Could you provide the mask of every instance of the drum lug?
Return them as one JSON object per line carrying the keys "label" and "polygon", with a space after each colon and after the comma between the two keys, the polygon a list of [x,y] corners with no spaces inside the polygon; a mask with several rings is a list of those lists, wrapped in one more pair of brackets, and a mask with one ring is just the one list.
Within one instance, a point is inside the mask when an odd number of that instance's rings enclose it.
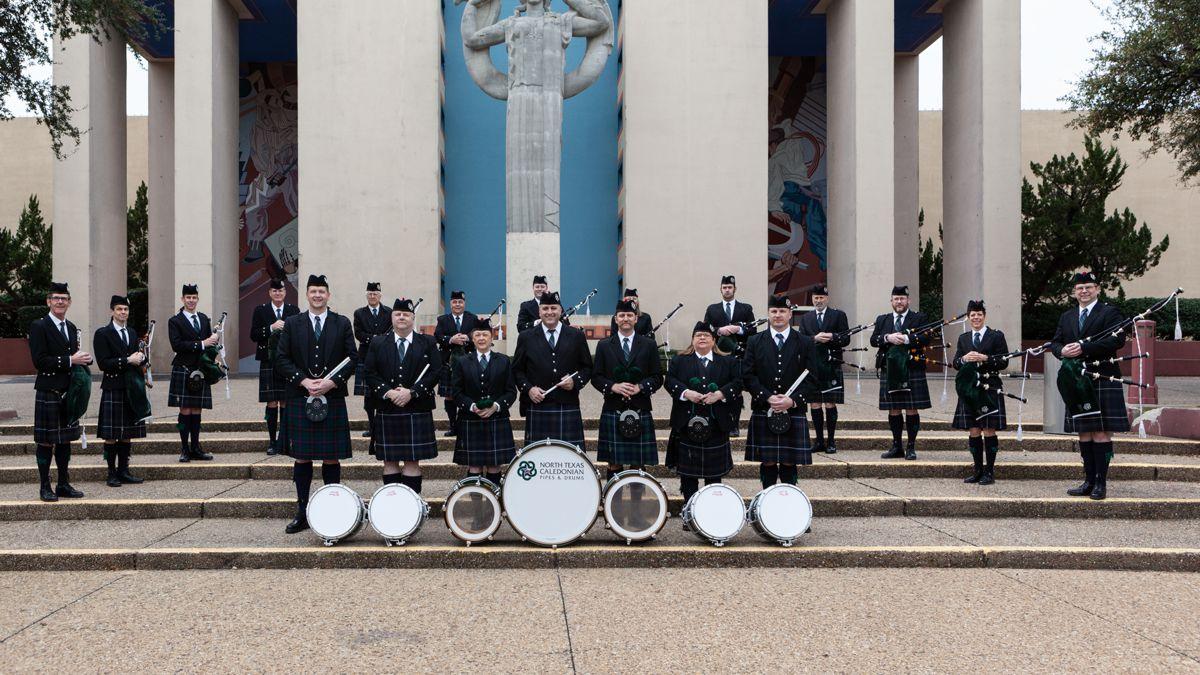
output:
{"label": "drum lug", "polygon": [[630,546],[632,544],[632,540],[630,538],[626,538],[626,542],[627,546]]}
{"label": "drum lug", "polygon": [[787,540],[786,541],[780,542],[784,548],[789,548],[793,546],[793,541],[791,540]]}
{"label": "drum lug", "polygon": [[723,541],[714,541],[713,544],[716,547],[722,547],[724,546],[726,542],[722,540]]}
{"label": "drum lug", "polygon": [[331,547],[336,544],[338,540],[336,539],[324,539],[323,542],[326,547]]}
{"label": "drum lug", "polygon": [[468,549],[472,544],[472,542],[470,541],[466,541],[465,544]]}

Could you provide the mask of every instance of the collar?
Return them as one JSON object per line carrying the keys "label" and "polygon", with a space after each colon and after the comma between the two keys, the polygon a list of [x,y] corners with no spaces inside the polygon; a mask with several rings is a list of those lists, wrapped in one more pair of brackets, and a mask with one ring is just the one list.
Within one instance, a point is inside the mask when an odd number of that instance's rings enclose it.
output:
{"label": "collar", "polygon": [[52,312],[48,312],[48,317],[54,322],[56,329],[62,324],[66,323],[65,319],[60,320],[54,316]]}
{"label": "collar", "polygon": [[198,318],[198,312],[190,313],[185,309],[180,311],[185,317],[188,321],[190,323],[193,318]]}
{"label": "collar", "polygon": [[982,340],[989,328],[985,325],[978,331],[971,330],[972,334],[977,332]]}
{"label": "collar", "polygon": [[776,341],[776,335],[782,335],[785,343],[790,336],[791,328],[792,327],[788,326],[782,331],[776,331],[772,326],[769,331],[773,334],[771,340]]}
{"label": "collar", "polygon": [[619,331],[615,334],[619,341],[626,339],[632,340],[636,335],[636,331],[631,331],[629,335],[625,335]]}
{"label": "collar", "polygon": [[912,310],[906,310],[905,312],[899,313],[898,313],[894,311],[890,313],[892,314],[894,319],[898,316],[902,318],[902,319],[906,319],[908,313]]}
{"label": "collar", "polygon": [[489,356],[490,358],[491,352],[490,348],[487,352],[482,352],[476,349],[476,359],[477,361],[484,356]]}
{"label": "collar", "polygon": [[272,309],[274,311],[281,311],[286,308],[286,301],[280,305],[276,305],[272,302],[267,303]]}
{"label": "collar", "polygon": [[727,300],[723,299],[720,303],[723,308],[726,305],[733,305],[735,308],[737,303],[736,297],[735,299]]}
{"label": "collar", "polygon": [[[561,322],[553,329],[556,334],[556,340],[562,337],[563,324]],[[540,326],[543,332],[544,336],[548,341],[549,335],[550,330],[543,323]]]}
{"label": "collar", "polygon": [[119,331],[123,329],[128,330],[127,324],[122,325],[118,325],[114,320],[110,320],[110,325],[115,329],[113,330]]}
{"label": "collar", "polygon": [[697,352],[693,354],[699,359],[705,361],[713,361],[713,352],[710,351],[707,355],[702,355]]}
{"label": "collar", "polygon": [[319,314],[314,314],[311,309],[307,312],[310,318],[310,322],[315,322],[315,319],[320,318],[324,323],[329,310],[326,307],[326,310]]}
{"label": "collar", "polygon": [[1098,297],[1089,304],[1085,306],[1079,308],[1078,312],[1081,314],[1083,310],[1087,310],[1090,316],[1098,302]]}
{"label": "collar", "polygon": [[415,330],[404,336],[401,336],[393,330],[392,332],[393,336],[393,340],[396,344],[402,339],[407,340],[411,344],[413,341],[413,337],[415,333]]}

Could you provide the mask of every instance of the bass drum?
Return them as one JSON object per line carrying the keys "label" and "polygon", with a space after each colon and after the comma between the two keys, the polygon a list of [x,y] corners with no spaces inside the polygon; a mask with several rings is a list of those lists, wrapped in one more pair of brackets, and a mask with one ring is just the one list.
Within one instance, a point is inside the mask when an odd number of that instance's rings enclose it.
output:
{"label": "bass drum", "polygon": [[475,543],[491,540],[501,524],[502,516],[499,487],[485,478],[473,476],[458,481],[453,487],[444,504],[444,516],[447,527],[455,537],[469,546]]}
{"label": "bass drum", "polygon": [[758,493],[751,501],[748,512],[752,528],[762,537],[786,547],[790,546],[809,529],[813,515],[811,503],[803,491],[791,484],[776,484]]}
{"label": "bass drum", "polygon": [[556,548],[579,539],[590,529],[600,511],[602,490],[599,472],[580,448],[564,441],[549,439],[533,443],[521,449],[507,467],[501,484],[501,500],[508,522],[522,539],[544,546]]}
{"label": "bass drum", "polygon": [[628,470],[617,473],[609,479],[604,489],[603,507],[607,527],[628,544],[647,541],[656,537],[664,526],[669,515],[667,496],[662,486],[654,477],[642,470]]}
{"label": "bass drum", "polygon": [[305,513],[310,527],[329,547],[354,535],[361,529],[366,515],[366,509],[361,498],[355,491],[340,483],[336,483],[321,486],[311,496]]}
{"label": "bass drum", "polygon": [[382,536],[388,546],[403,545],[421,529],[428,516],[429,506],[416,492],[406,485],[398,484],[386,484],[377,489],[369,501],[368,516],[371,527]]}
{"label": "bass drum", "polygon": [[681,511],[681,518],[685,526],[698,537],[718,547],[722,546],[743,530],[746,520],[746,511],[743,499],[737,491],[728,485],[718,483],[705,486],[692,495]]}

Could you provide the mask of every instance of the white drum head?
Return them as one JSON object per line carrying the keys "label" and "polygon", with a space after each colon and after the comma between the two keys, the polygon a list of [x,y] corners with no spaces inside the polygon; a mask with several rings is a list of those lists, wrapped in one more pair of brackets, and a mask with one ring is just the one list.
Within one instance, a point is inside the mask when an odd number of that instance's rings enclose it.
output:
{"label": "white drum head", "polygon": [[712,484],[704,487],[694,494],[690,500],[692,527],[707,538],[714,541],[727,541],[736,535],[745,525],[745,507],[742,496],[731,487],[723,484]]}
{"label": "white drum head", "polygon": [[609,527],[618,537],[631,541],[644,541],[650,539],[662,529],[668,516],[668,505],[666,493],[656,479],[641,470],[631,470],[618,473],[606,485],[604,497],[604,514]]}
{"label": "white drum head", "polygon": [[804,534],[811,524],[812,514],[811,504],[804,492],[794,485],[786,484],[776,484],[761,492],[755,499],[755,512],[753,516],[762,531],[781,541],[792,541]]}
{"label": "white drum head", "polygon": [[314,533],[326,540],[339,540],[352,534],[361,526],[363,514],[363,504],[358,494],[344,484],[329,484],[318,488],[310,497],[306,512],[310,527]]}
{"label": "white drum head", "polygon": [[455,537],[467,543],[475,543],[487,540],[498,530],[501,522],[501,509],[500,502],[489,482],[482,480],[474,483],[461,483],[455,487],[446,501],[444,511],[447,526]]}
{"label": "white drum head", "polygon": [[379,487],[371,498],[369,504],[369,521],[373,529],[386,539],[393,540],[406,539],[419,529],[425,518],[427,507],[419,495],[405,484],[389,484]]}
{"label": "white drum head", "polygon": [[587,532],[597,517],[601,502],[601,486],[599,476],[590,460],[574,445],[558,440],[545,440],[524,447],[508,466],[501,486],[501,496],[504,510],[513,529],[528,540],[544,546],[556,546],[572,542]]}

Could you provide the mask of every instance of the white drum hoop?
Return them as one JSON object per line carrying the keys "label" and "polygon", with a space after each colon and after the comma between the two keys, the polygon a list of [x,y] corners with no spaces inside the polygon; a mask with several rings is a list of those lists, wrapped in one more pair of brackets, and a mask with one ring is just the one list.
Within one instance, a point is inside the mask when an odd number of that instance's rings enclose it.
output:
{"label": "white drum hoop", "polygon": [[[428,516],[430,508],[427,502],[417,493],[406,485],[395,483],[380,486],[373,494],[367,507],[368,519],[372,529],[382,537],[388,546],[397,545],[403,545],[420,531]],[[382,521],[386,515],[384,510],[389,500],[381,495],[390,489],[405,495],[416,505],[416,516],[411,525],[401,531],[389,532],[385,531],[387,526]]]}
{"label": "white drum hoop", "polygon": [[[669,516],[669,505],[666,493],[660,482],[647,472],[637,469],[632,469],[619,472],[611,477],[604,486],[603,509],[607,526],[619,537],[625,539],[627,544],[647,541],[656,537],[663,528]],[[658,500],[660,507],[659,513],[649,527],[639,531],[630,530],[620,526],[612,514],[612,503],[621,487],[633,484],[644,485]]]}
{"label": "white drum hoop", "polygon": [[[599,516],[602,509],[603,488],[599,472],[581,448],[569,442],[553,439],[544,439],[530,444],[520,449],[507,466],[501,482],[501,503],[510,527],[525,541],[529,541],[541,546],[553,548],[569,544],[585,536]],[[573,458],[580,460],[584,465],[582,480],[589,488],[594,480],[595,492],[594,504],[589,503],[581,512],[589,512],[590,516],[582,526],[565,536],[556,539],[538,538],[528,527],[529,523],[523,528],[518,518],[514,519],[514,507],[520,510],[511,485],[517,484],[518,478],[526,482],[536,477],[536,473],[527,479],[524,472],[531,461],[529,457],[545,447],[552,447],[573,453]],[[561,504],[546,504],[547,508],[561,507]],[[572,496],[578,496],[578,491],[571,491]]]}
{"label": "white drum hoop", "polygon": [[[697,537],[719,547],[731,540],[743,529],[746,523],[744,500],[738,492],[730,486],[722,483],[718,483],[705,486],[692,495],[684,506],[681,512],[681,519]],[[716,492],[727,501],[734,503],[730,496],[718,493],[722,490],[728,491],[740,506],[741,516],[734,530],[728,533],[714,533],[707,530],[702,522],[706,517],[697,520],[697,514],[706,510],[702,507],[704,502],[717,496],[712,493]]]}
{"label": "white drum hoop", "polygon": [[[806,494],[794,484],[776,484],[759,492],[751,501],[748,510],[748,518],[753,529],[761,536],[769,541],[773,541],[785,547],[790,547],[810,527],[812,516],[812,505]],[[797,506],[800,518],[795,532],[779,531],[766,522],[772,518],[764,513],[764,507],[768,502],[768,498],[794,494],[796,498],[793,503]]]}
{"label": "white drum hoop", "polygon": [[[357,492],[343,484],[335,483],[321,486],[311,496],[306,508],[306,518],[312,531],[323,540],[326,546],[331,546],[356,534],[361,528],[366,518],[366,508]],[[329,514],[321,512],[326,508],[320,505],[333,498],[340,498],[344,495],[349,495],[351,511],[347,518],[342,518],[340,523],[336,517],[331,524]]]}
{"label": "white drum hoop", "polygon": [[[454,537],[464,542],[467,546],[492,539],[502,523],[502,510],[499,487],[485,478],[473,476],[458,481],[452,488],[445,501],[443,515],[447,527]],[[471,533],[460,528],[452,517],[454,507],[462,499],[475,493],[493,505],[493,518],[481,532]]]}

